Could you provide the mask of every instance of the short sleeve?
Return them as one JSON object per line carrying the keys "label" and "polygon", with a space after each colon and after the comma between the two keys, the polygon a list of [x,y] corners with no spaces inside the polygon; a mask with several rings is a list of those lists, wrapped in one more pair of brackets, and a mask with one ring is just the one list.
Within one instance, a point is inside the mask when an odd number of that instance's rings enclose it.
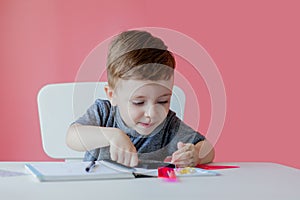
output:
{"label": "short sleeve", "polygon": [[109,115],[110,115],[111,105],[109,101],[107,100],[105,100],[97,99],[94,104],[89,107],[85,114],[75,121],[74,123],[77,123],[83,125],[100,126],[104,126],[106,122]]}
{"label": "short sleeve", "polygon": [[169,115],[168,119],[168,123],[167,131],[168,129],[170,133],[175,136],[172,142],[176,142],[181,141],[185,143],[191,143],[195,144],[201,141],[205,140],[205,136],[204,136],[190,127],[181,120],[172,112],[170,112]]}

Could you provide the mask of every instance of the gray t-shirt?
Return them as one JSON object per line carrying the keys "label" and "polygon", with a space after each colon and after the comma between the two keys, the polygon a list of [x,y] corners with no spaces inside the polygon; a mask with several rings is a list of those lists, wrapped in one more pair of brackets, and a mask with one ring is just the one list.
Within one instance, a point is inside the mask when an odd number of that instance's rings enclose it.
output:
{"label": "gray t-shirt", "polygon": [[[84,125],[88,125],[106,127],[113,127],[121,129],[130,139],[136,148],[139,159],[159,160],[163,161],[167,156],[171,156],[177,149],[177,143],[180,141],[186,143],[191,143],[195,144],[205,139],[205,137],[188,126],[179,119],[174,112],[170,110],[166,118],[150,135],[144,136],[132,129],[126,126],[121,117],[117,106],[112,106],[108,100],[97,99],[93,105],[88,109],[86,113],[75,122]],[[106,159],[110,159],[109,146],[92,150],[85,152],[84,161]]]}

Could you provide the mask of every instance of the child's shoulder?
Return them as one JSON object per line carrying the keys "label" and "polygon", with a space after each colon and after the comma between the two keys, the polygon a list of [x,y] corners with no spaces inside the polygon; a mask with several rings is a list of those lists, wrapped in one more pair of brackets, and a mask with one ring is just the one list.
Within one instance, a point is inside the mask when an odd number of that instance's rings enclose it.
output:
{"label": "child's shoulder", "polygon": [[100,110],[106,109],[104,110],[109,110],[113,107],[112,106],[109,100],[103,99],[96,99],[94,103],[94,108],[96,107],[98,109],[102,109]]}
{"label": "child's shoulder", "polygon": [[106,105],[111,107],[111,104],[109,100],[105,99],[96,99],[95,102],[96,105]]}

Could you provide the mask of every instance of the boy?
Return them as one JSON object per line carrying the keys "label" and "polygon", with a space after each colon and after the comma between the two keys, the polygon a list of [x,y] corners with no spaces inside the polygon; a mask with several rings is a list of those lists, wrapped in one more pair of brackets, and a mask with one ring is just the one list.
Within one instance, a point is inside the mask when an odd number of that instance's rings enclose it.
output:
{"label": "boy", "polygon": [[168,161],[173,163],[180,167],[193,166],[202,163],[207,163],[212,162],[214,155],[214,150],[212,146],[203,136],[186,125],[169,109],[174,79],[175,60],[171,52],[168,51],[166,46],[163,41],[147,32],[134,30],[124,32],[115,37],[110,46],[107,61],[107,70],[108,86],[105,87],[105,91],[109,100],[102,100],[98,99],[87,111],[84,115],[71,125],[68,131],[66,141],[68,146],[73,149],[79,151],[86,151],[84,161],[90,160],[111,159],[128,166],[136,166],[139,159],[146,159],[153,160]]}

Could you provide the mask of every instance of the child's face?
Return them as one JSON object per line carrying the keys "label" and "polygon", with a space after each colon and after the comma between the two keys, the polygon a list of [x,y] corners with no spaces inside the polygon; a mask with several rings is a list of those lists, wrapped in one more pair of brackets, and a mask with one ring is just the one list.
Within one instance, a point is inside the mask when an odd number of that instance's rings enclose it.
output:
{"label": "child's face", "polygon": [[159,125],[163,122],[167,115],[169,110],[170,104],[170,100],[172,92],[173,84],[173,77],[168,80],[151,81],[147,80],[119,80],[118,84],[113,93],[112,100],[118,107],[120,111],[120,115],[127,126],[135,130],[142,135],[148,135]]}

